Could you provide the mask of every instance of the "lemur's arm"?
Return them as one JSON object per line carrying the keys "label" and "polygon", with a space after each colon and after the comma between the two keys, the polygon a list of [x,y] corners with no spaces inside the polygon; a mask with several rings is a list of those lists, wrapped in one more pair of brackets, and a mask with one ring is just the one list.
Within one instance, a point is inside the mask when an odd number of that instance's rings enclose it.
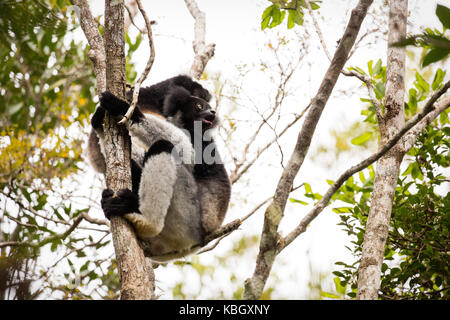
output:
{"label": "lemur's arm", "polygon": [[[181,130],[172,124],[161,118],[150,114],[145,115],[137,108],[136,108],[131,118],[127,123],[128,130],[130,131],[131,135],[137,138],[149,149],[157,140],[166,140],[170,141],[178,151],[188,152],[192,147],[188,136]],[[100,98],[100,106],[109,112],[112,116],[123,116],[127,111],[129,107],[129,103],[118,98],[109,92],[104,92]]]}

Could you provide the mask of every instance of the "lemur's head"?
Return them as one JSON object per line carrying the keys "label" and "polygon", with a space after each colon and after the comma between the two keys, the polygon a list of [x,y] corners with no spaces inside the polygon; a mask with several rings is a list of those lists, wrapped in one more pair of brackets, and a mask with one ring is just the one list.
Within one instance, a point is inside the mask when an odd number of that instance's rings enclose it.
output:
{"label": "lemur's head", "polygon": [[173,123],[180,127],[187,129],[193,129],[195,121],[200,121],[203,131],[213,128],[218,124],[218,118],[207,101],[203,99],[193,95],[187,90],[176,85],[175,87],[171,88],[165,100],[164,107],[164,114],[167,118],[171,118]]}

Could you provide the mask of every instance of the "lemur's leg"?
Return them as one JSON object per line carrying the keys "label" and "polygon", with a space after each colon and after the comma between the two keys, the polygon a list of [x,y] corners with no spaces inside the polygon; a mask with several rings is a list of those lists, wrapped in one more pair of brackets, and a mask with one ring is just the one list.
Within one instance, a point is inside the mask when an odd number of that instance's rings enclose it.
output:
{"label": "lemur's leg", "polygon": [[176,181],[176,166],[171,153],[173,146],[168,140],[159,140],[149,149],[145,156],[139,187],[139,210],[140,214],[134,213],[125,215],[126,219],[133,223],[139,237],[144,239],[154,237],[162,231],[167,213],[172,199],[174,185]]}
{"label": "lemur's leg", "polygon": [[109,218],[114,215],[118,216],[122,216],[131,222],[135,228],[138,236],[143,239],[154,237],[160,233],[164,227],[164,223],[173,195],[173,189],[176,179],[176,166],[171,154],[173,146],[168,140],[159,140],[149,149],[145,156],[139,187],[139,198],[135,193],[127,189],[118,190],[116,197],[111,189],[104,189],[101,203],[106,217]]}

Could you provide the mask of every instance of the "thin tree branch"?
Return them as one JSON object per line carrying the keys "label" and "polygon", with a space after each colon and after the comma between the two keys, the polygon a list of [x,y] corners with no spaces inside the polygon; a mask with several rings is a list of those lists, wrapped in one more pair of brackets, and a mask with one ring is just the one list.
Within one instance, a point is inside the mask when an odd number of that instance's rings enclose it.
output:
{"label": "thin tree branch", "polygon": [[[383,118],[381,105],[376,97],[371,80],[367,77],[363,75],[353,71],[348,71],[342,70],[341,72],[343,75],[356,77],[366,84],[368,91],[370,97],[375,109],[378,121],[381,127],[383,123]],[[323,35],[319,25],[315,17],[315,15],[310,5],[310,0],[305,0],[317,34],[319,38],[320,42],[329,61],[331,61],[331,57],[330,55],[323,37]],[[366,33],[360,40],[368,34]],[[351,55],[349,53],[349,58]]]}
{"label": "thin tree branch", "polygon": [[151,27],[151,23],[144,9],[140,0],[135,0],[142,15],[145,21],[149,42],[150,52],[150,56],[145,68],[141,76],[136,83],[133,90],[132,102],[127,112],[124,116],[124,118],[119,121],[119,124],[123,124],[129,119],[130,119],[137,105],[140,88],[141,85],[148,75],[153,64],[155,57],[155,51]]}
{"label": "thin tree branch", "polygon": [[309,0],[305,0],[309,13],[311,17],[317,34],[318,34],[319,40],[329,61],[331,62],[332,58],[328,50],[322,33],[318,23],[316,19]]}
{"label": "thin tree branch", "polygon": [[58,239],[63,240],[68,236],[76,229],[83,219],[83,216],[78,216],[73,223],[65,232],[51,236],[42,240],[37,243],[29,242],[12,241],[2,242],[0,244],[0,248],[2,248],[8,246],[25,246],[29,247],[38,248],[43,246]]}

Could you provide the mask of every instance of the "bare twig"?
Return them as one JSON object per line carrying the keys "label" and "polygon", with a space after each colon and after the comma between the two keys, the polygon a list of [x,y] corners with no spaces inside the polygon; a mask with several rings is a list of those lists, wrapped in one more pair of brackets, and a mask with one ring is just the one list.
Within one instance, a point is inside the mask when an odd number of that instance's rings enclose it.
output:
{"label": "bare twig", "polygon": [[155,52],[153,38],[152,34],[151,23],[144,9],[140,0],[135,0],[142,15],[146,23],[147,33],[149,41],[150,51],[150,56],[146,66],[141,76],[136,83],[134,87],[133,93],[132,102],[127,112],[124,116],[124,118],[119,121],[119,124],[123,124],[129,119],[130,119],[137,105],[140,88],[141,85],[148,75],[153,64],[155,57]]}
{"label": "bare twig", "polygon": [[259,148],[255,155],[251,160],[247,162],[245,166],[240,170],[241,166],[237,167],[238,171],[235,169],[230,175],[230,179],[233,184],[240,179],[250,168],[259,158],[261,154],[271,147],[276,141],[278,139],[284,135],[287,131],[290,128],[302,118],[311,105],[311,101],[302,111],[300,114],[296,115],[294,119],[288,124],[284,128],[279,134],[266,144],[263,147]]}
{"label": "bare twig", "polygon": [[372,103],[374,107],[380,129],[381,130],[383,130],[384,126],[384,121],[382,108],[380,103],[376,97],[373,85],[370,78],[354,71],[347,71],[343,70],[342,73],[343,74],[347,76],[351,76],[357,78],[366,84],[367,89]]}
{"label": "bare twig", "polygon": [[310,2],[309,0],[305,0],[305,2],[307,5],[308,10],[311,17],[317,34],[318,34],[319,40],[329,61],[333,60],[328,50],[322,33],[318,23],[316,19],[313,11],[311,7]]}

